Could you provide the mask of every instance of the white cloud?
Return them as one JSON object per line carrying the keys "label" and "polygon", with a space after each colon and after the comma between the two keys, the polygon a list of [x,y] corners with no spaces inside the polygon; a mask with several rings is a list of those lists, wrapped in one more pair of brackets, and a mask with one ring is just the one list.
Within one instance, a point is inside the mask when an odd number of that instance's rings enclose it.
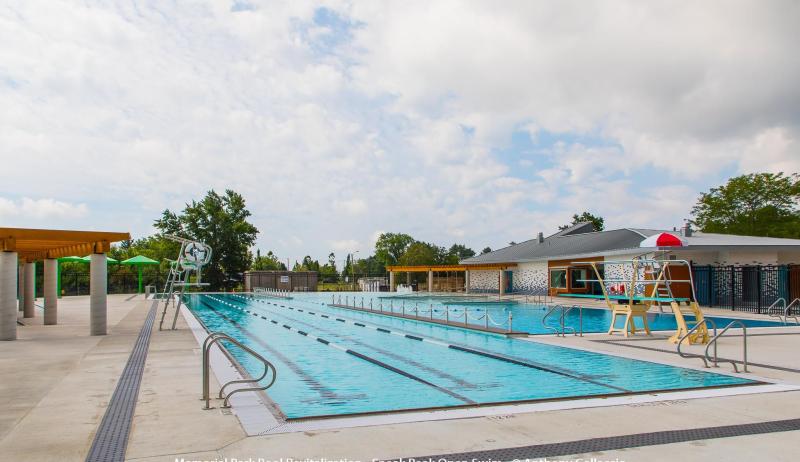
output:
{"label": "white cloud", "polygon": [[[59,198],[22,207],[25,200],[0,199],[0,218],[27,216],[42,226],[131,230],[136,236],[149,232],[161,209],[178,208],[212,188],[243,192],[260,231],[259,247],[293,259],[309,254],[318,258],[362,244],[364,253],[374,245],[374,230],[400,231],[444,246],[457,239],[479,249],[553,230],[584,209],[604,214],[609,225],[672,226],[685,217],[697,193],[721,182],[731,172],[799,170],[800,61],[794,48],[800,41],[800,5],[789,1],[673,2],[669,6],[633,1],[494,2],[414,1],[392,2],[325,2],[343,21],[359,25],[344,33],[335,25],[314,23],[316,2],[247,2],[248,8],[232,8],[232,2],[203,0],[191,4],[110,2],[98,6],[54,0],[17,2],[0,11],[0,184],[15,197]],[[537,143],[555,133],[562,141],[522,154],[511,149],[511,134],[525,129]]]}
{"label": "white cloud", "polygon": [[88,208],[86,204],[80,203],[76,204],[67,202],[60,201],[50,198],[35,199],[24,197],[17,201],[6,198],[0,197],[0,219],[4,220],[8,220],[8,223],[30,223],[33,221],[38,221],[50,219],[80,219],[85,218],[88,214]]}

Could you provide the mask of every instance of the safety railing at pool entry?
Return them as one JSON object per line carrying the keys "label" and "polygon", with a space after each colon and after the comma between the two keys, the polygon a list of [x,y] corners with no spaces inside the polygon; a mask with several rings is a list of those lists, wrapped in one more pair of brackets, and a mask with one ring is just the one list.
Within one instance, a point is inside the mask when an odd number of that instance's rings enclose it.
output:
{"label": "safety railing at pool entry", "polygon": [[[796,307],[797,307],[800,312],[800,298],[795,298],[792,302],[787,305],[786,300],[781,297],[771,304],[767,310],[768,317],[776,317],[785,324],[788,324],[788,319],[792,318],[796,324],[800,324],[800,320],[796,314],[791,314],[791,310]],[[783,306],[780,306],[781,301]]]}
{"label": "safety railing at pool entry", "polygon": [[[230,408],[230,397],[237,393],[248,391],[262,391],[271,387],[275,382],[277,377],[277,373],[274,365],[258,353],[225,333],[219,332],[212,332],[206,338],[203,343],[202,352],[202,366],[203,394],[202,398],[205,402],[205,409],[213,409],[210,406],[210,350],[213,345],[223,341],[231,343],[238,347],[259,361],[263,363],[264,367],[263,373],[257,378],[245,379],[228,381],[221,386],[217,399],[223,399],[223,408]],[[237,388],[226,394],[225,389],[229,386],[234,384],[253,383],[257,384],[266,377],[271,370],[272,374],[271,379],[267,385],[259,386]]]}
{"label": "safety railing at pool entry", "polygon": [[[416,301],[413,307],[406,308],[405,300],[401,301],[399,306],[395,308],[393,299],[385,308],[383,302],[379,302],[376,307],[372,300],[366,303],[363,296],[359,299],[354,296],[351,301],[350,296],[332,295],[330,305],[335,307],[368,311],[417,320],[432,321],[450,326],[463,327],[499,333],[503,331],[509,334],[513,334],[513,313],[509,312],[506,322],[497,322],[485,308],[482,315],[476,316],[470,316],[468,308],[456,309],[446,305],[437,310],[431,302],[427,310],[421,309]],[[475,323],[469,323],[471,319]]]}
{"label": "safety railing at pool entry", "polygon": [[735,325],[739,325],[742,329],[743,349],[743,372],[748,372],[747,338],[747,329],[745,324],[739,320],[734,320],[725,326],[719,333],[714,335],[706,346],[705,351],[705,356],[706,360],[710,360],[709,353],[709,348],[714,344],[714,364],[716,365],[719,361],[731,363],[736,373],[740,372],[736,361],[729,359],[725,359],[719,360],[717,356],[717,349],[716,344],[719,338],[721,338],[729,329]]}
{"label": "safety railing at pool entry", "polygon": [[[682,351],[683,341],[691,336],[701,335],[699,333],[700,326],[704,326],[707,331],[707,325],[711,325],[715,337],[717,333],[717,324],[711,319],[706,318],[699,322],[694,326],[678,340],[676,348],[677,353],[683,358],[698,358],[702,360],[706,368],[709,367],[706,355],[702,355],[690,353],[686,353]],[[717,356],[717,347],[715,342],[714,347],[714,367],[718,367],[716,360]]]}
{"label": "safety railing at pool entry", "polygon": [[[578,305],[573,305],[568,307],[558,304],[550,307],[545,315],[541,318],[541,323],[544,328],[553,331],[558,336],[566,337],[567,330],[574,335],[583,337],[583,307]],[[579,323],[578,330],[574,327],[566,325],[566,315],[574,309],[579,309]],[[560,329],[547,324],[547,318],[557,311],[559,309],[559,325]]]}
{"label": "safety railing at pool entry", "polygon": [[252,292],[254,296],[262,296],[276,298],[288,299],[292,299],[291,292],[285,290],[269,288],[260,288],[256,287],[258,288],[253,288]]}

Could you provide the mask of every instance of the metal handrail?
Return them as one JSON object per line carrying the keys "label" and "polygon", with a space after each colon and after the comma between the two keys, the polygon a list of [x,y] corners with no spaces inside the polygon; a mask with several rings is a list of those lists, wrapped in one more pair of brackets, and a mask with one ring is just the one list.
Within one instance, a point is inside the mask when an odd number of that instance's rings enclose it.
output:
{"label": "metal handrail", "polygon": [[[774,301],[767,309],[767,315],[771,317],[777,317],[782,320],[782,315],[787,307],[787,303],[784,297],[780,297]],[[780,302],[784,303],[782,309],[777,306]],[[774,308],[778,308],[777,310]]]}
{"label": "metal handrail", "polygon": [[[743,372],[748,372],[747,347],[747,329],[744,323],[739,320],[734,320],[727,325],[717,334],[710,340],[705,350],[705,358],[710,359],[708,356],[708,351],[712,344],[715,346],[715,352],[714,363],[717,364],[718,359],[716,355],[716,343],[719,338],[725,334],[725,332],[733,326],[737,324],[741,326],[743,335]],[[740,372],[737,365],[736,361],[728,359],[724,359],[721,361],[732,363],[735,372]]]}
{"label": "metal handrail", "polygon": [[[698,358],[702,359],[706,368],[710,367],[709,366],[705,355],[703,355],[682,353],[681,348],[684,340],[690,337],[701,325],[710,324],[714,331],[714,336],[717,336],[717,325],[713,320],[704,318],[704,320],[695,324],[687,333],[680,338],[677,344],[677,353],[683,358]],[[714,367],[718,367],[717,362],[717,348],[715,343],[714,348]]]}
{"label": "metal handrail", "polygon": [[277,379],[277,373],[274,365],[258,353],[227,334],[220,332],[212,332],[206,338],[203,343],[202,359],[203,365],[202,375],[203,375],[203,399],[205,403],[204,409],[212,409],[210,406],[210,375],[209,371],[210,355],[210,348],[216,343],[223,341],[227,341],[234,344],[244,351],[263,363],[264,367],[264,371],[261,376],[255,379],[250,379],[232,380],[222,385],[219,392],[218,399],[223,399],[224,390],[230,385],[238,383],[244,383],[259,382],[264,379],[270,370],[272,371],[271,381],[266,386],[239,388],[234,390],[224,396],[223,408],[230,408],[229,404],[231,396],[237,393],[247,391],[262,391],[271,387]]}
{"label": "metal handrail", "polygon": [[[788,320],[791,309],[797,302],[799,308],[800,306],[800,298],[795,298],[792,302],[788,304],[784,310],[784,318],[783,320],[784,324],[788,324]],[[796,324],[800,325],[800,320],[797,315],[790,315],[795,321]]]}
{"label": "metal handrail", "polygon": [[559,332],[557,328],[550,326],[546,324],[546,320],[555,310],[559,308],[563,308],[562,306],[557,304],[558,305],[552,305],[547,312],[542,318],[540,322],[541,322],[542,326],[546,329],[552,330],[557,336]]}
{"label": "metal handrail", "polygon": [[577,308],[579,311],[579,329],[577,334],[576,332],[576,328],[570,327],[573,331],[573,335],[577,335],[583,338],[583,307],[579,305],[573,305],[562,313],[562,336],[564,336],[564,328],[565,318],[568,313],[572,310]]}

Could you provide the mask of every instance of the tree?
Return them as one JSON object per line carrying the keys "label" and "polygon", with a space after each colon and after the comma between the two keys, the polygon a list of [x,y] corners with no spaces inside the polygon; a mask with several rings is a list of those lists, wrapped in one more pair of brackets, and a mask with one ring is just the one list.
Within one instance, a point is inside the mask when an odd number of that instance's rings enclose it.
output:
{"label": "tree", "polygon": [[267,256],[261,256],[260,250],[257,250],[256,257],[253,262],[251,266],[251,270],[286,270],[286,265],[280,262],[278,258],[272,251],[268,251]]}
{"label": "tree", "polygon": [[800,212],[797,207],[800,202],[800,176],[793,174],[789,175],[766,173],[757,173],[739,176],[729,179],[725,185],[710,189],[708,193],[702,193],[692,210],[693,222],[701,231],[727,234],[796,238],[800,238]]}
{"label": "tree", "polygon": [[416,241],[408,246],[408,248],[400,258],[398,263],[405,266],[424,265],[441,264],[441,256],[447,252],[444,249],[428,243]]}
{"label": "tree", "polygon": [[448,251],[447,262],[449,264],[458,264],[462,260],[475,256],[475,251],[461,244],[453,244]]}
{"label": "tree", "polygon": [[492,252],[492,250],[491,248],[487,246],[481,251],[481,255],[486,254]]}
{"label": "tree", "polygon": [[172,234],[201,241],[212,247],[211,261],[203,270],[203,280],[210,284],[209,290],[217,290],[230,287],[241,278],[241,274],[248,269],[252,258],[249,250],[254,244],[259,230],[246,219],[252,215],[246,207],[244,198],[240,194],[228,189],[222,196],[211,189],[201,201],[191,201],[179,215],[167,209],[162,213],[162,217],[155,221],[155,226],[161,233]]}
{"label": "tree", "polygon": [[587,211],[585,211],[579,215],[574,213],[571,223],[567,225],[559,226],[559,230],[563,230],[578,224],[587,222],[591,223],[596,231],[604,231],[604,218],[593,214]]}
{"label": "tree", "polygon": [[384,266],[395,265],[399,262],[401,257],[405,254],[408,249],[415,241],[410,235],[399,233],[382,233],[376,242],[375,247],[375,256]]}

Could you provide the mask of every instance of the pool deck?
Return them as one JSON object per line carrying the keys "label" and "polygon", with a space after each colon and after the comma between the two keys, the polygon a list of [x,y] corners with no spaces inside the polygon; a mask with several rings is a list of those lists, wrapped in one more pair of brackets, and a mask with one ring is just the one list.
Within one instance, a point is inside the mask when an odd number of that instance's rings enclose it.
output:
{"label": "pool deck", "polygon": [[[696,398],[690,395],[666,394],[627,402],[613,401],[587,408],[574,401],[567,409],[500,406],[497,413],[481,416],[299,431],[248,437],[236,415],[219,409],[205,411],[199,398],[201,373],[199,346],[185,319],[180,316],[177,331],[158,331],[156,321],[151,338],[126,454],[127,460],[160,461],[264,458],[270,460],[293,458],[369,460],[486,451],[574,441],[567,448],[603,447],[585,442],[590,439],[666,431],[744,425],[800,418],[800,390]],[[84,460],[115,387],[152,304],[141,297],[111,295],[109,299],[109,336],[95,337],[88,336],[88,297],[72,297],[59,300],[59,326],[41,326],[41,310],[19,330],[19,341],[0,343],[0,388],[3,410],[0,414],[0,453],[8,460]],[[555,459],[591,458],[629,461],[794,460],[800,430],[790,426],[786,430],[724,437],[698,437],[676,443],[558,455]],[[749,328],[750,377],[800,387],[800,328]],[[701,360],[680,358],[665,340],[666,333],[627,338],[597,334],[575,337],[536,336],[519,341],[535,341],[687,367],[702,367]],[[740,358],[741,337],[731,336],[720,340],[720,357]],[[504,460],[514,458],[524,450],[482,453]],[[758,315],[711,309],[708,314],[754,318]],[[722,364],[720,371],[730,372],[730,364]]]}

